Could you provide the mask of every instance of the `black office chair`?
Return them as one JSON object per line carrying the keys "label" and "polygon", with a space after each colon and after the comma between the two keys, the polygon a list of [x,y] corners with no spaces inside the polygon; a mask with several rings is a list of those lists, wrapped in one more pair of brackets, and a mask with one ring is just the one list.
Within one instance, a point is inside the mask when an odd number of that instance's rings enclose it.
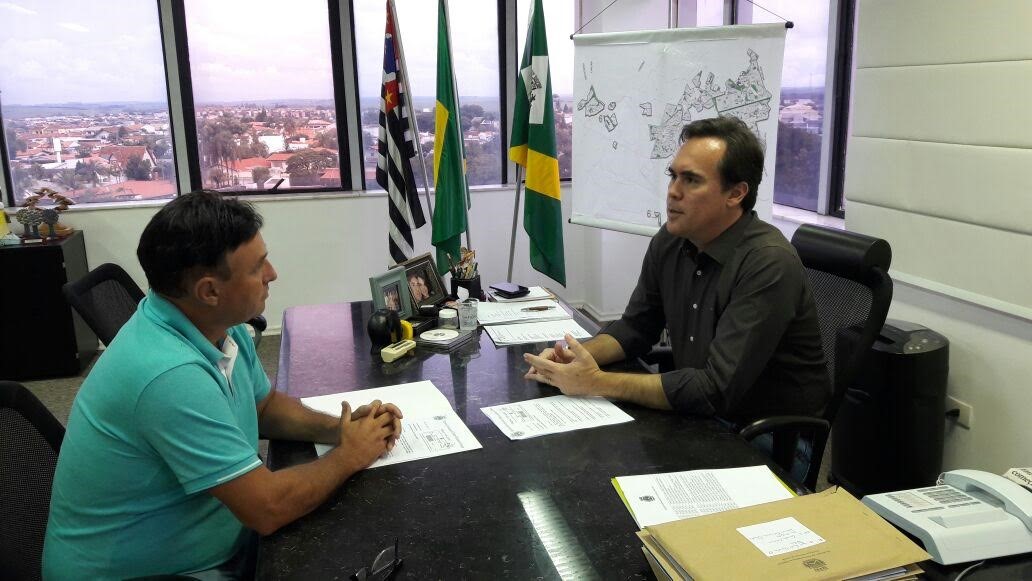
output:
{"label": "black office chair", "polygon": [[803,483],[810,491],[815,489],[821,461],[835,416],[846,390],[854,381],[884,323],[892,297],[892,282],[887,273],[891,260],[891,249],[887,241],[856,233],[804,224],[798,228],[791,241],[798,253],[806,270],[815,298],[823,348],[833,389],[832,396],[821,417],[781,416],[760,419],[743,428],[740,433],[745,439],[751,441],[764,434],[772,434],[772,457],[777,464],[790,471],[795,461],[797,445],[801,438],[808,438],[812,444],[812,453]]}
{"label": "black office chair", "polygon": [[48,519],[53,476],[65,429],[61,424],[33,394],[19,383],[0,380],[0,579],[40,579],[43,544]]}
{"label": "black office chair", "polygon": [[[66,283],[62,289],[67,301],[83,319],[105,345],[109,345],[119,330],[135,312],[138,304],[145,294],[125,270],[116,264],[106,263],[91,271],[85,276],[76,281]],[[255,347],[261,342],[262,333],[266,330],[267,320],[260,315],[246,322],[253,328]]]}

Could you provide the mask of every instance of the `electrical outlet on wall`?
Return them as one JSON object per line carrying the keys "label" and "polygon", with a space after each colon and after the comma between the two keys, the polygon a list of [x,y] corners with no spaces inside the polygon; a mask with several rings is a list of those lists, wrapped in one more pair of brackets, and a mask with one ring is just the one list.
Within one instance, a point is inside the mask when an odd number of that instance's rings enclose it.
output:
{"label": "electrical outlet on wall", "polygon": [[947,395],[946,400],[946,412],[955,409],[959,411],[959,415],[949,418],[958,425],[966,428],[971,429],[973,421],[973,407],[969,404],[958,399],[952,396]]}

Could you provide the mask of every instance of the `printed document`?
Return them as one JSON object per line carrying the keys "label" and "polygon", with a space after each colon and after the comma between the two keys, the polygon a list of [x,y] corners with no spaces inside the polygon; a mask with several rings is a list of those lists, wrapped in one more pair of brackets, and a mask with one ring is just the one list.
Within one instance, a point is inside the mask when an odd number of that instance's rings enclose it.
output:
{"label": "printed document", "polygon": [[481,325],[492,325],[504,323],[555,320],[572,318],[570,314],[556,300],[546,299],[516,303],[498,303],[482,302],[478,304],[477,318]]}
{"label": "printed document", "polygon": [[484,328],[494,342],[496,346],[502,346],[563,340],[565,334],[568,333],[579,340],[590,338],[592,336],[572,319],[564,319],[552,321],[485,326]]}
{"label": "printed document", "polygon": [[825,540],[793,517],[787,517],[778,520],[737,528],[736,530],[767,556],[770,557],[805,548],[825,542]]}
{"label": "printed document", "polygon": [[[342,401],[347,401],[353,410],[376,399],[384,403],[394,403],[403,413],[401,436],[392,450],[371,464],[370,468],[483,448],[479,442],[454,411],[446,397],[429,380],[300,399],[306,407],[340,417]],[[320,456],[331,450],[332,446],[316,443],[317,452]]]}
{"label": "printed document", "polygon": [[640,528],[672,521],[790,498],[795,495],[766,467],[762,466],[677,472],[670,473],[614,477],[614,485]]}
{"label": "printed document", "polygon": [[621,410],[608,400],[598,397],[573,397],[561,395],[496,406],[481,408],[491,421],[508,437],[513,440],[527,439],[544,435],[633,421],[633,418]]}

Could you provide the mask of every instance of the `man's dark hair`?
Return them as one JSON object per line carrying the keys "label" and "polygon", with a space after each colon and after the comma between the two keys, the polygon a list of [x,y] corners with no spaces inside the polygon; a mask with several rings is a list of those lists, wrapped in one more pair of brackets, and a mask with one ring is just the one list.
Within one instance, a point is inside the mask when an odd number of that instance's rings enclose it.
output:
{"label": "man's dark hair", "polygon": [[154,215],[141,235],[137,255],[151,288],[158,293],[172,297],[182,297],[187,293],[186,277],[198,276],[204,271],[214,270],[220,278],[227,279],[231,275],[226,259],[227,254],[254,238],[264,221],[251,204],[210,191],[199,191],[183,195],[170,202]]}
{"label": "man's dark hair", "polygon": [[750,189],[740,205],[747,212],[753,209],[757,198],[758,187],[762,178],[764,162],[764,148],[757,137],[742,120],[735,117],[714,117],[695,121],[683,127],[680,136],[681,145],[691,138],[719,138],[726,144],[726,150],[717,168],[721,177],[723,190],[744,181]]}

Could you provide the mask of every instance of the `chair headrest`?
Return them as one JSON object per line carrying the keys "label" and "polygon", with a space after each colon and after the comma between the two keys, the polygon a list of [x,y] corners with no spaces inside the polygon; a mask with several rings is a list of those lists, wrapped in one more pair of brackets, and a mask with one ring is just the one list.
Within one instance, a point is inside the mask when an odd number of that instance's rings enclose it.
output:
{"label": "chair headrest", "polygon": [[796,249],[804,266],[854,280],[865,280],[873,267],[887,272],[891,263],[891,247],[887,241],[858,233],[807,224],[799,227],[793,235],[791,242]]}

